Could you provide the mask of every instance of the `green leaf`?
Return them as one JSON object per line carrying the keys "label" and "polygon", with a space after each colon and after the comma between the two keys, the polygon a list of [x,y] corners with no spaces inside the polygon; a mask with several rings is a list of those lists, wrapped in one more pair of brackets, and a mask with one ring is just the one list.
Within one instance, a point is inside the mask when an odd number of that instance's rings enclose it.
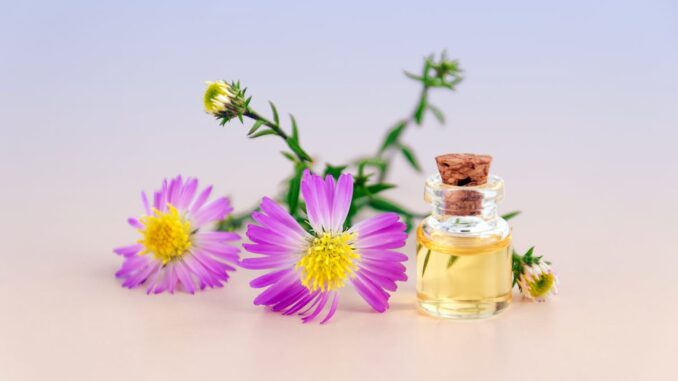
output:
{"label": "green leaf", "polygon": [[507,221],[521,214],[523,212],[519,211],[512,211],[501,216],[503,219]]}
{"label": "green leaf", "polygon": [[428,108],[433,114],[435,116],[439,123],[444,125],[446,122],[444,114],[439,108],[431,104],[428,104]]}
{"label": "green leaf", "polygon": [[399,122],[393,127],[389,131],[380,149],[380,152],[383,152],[390,147],[397,143],[401,135],[405,129],[407,125],[407,121],[404,120]]}
{"label": "green leaf", "polygon": [[292,127],[292,137],[297,143],[299,140],[299,133],[297,123],[295,118],[291,113],[290,115]]}
{"label": "green leaf", "polygon": [[295,215],[296,213],[299,202],[300,185],[303,172],[305,166],[298,163],[295,167],[295,173],[293,177],[289,180],[289,187],[287,195],[287,201],[288,207],[290,214]]}
{"label": "green leaf", "polygon": [[428,90],[423,90],[417,108],[414,114],[414,119],[417,125],[421,125],[423,121],[424,111],[426,110],[427,106]]}
{"label": "green leaf", "polygon": [[407,71],[404,71],[404,74],[408,77],[414,80],[418,81],[422,81],[423,77],[419,76],[418,76]]}
{"label": "green leaf", "polygon": [[413,214],[409,212],[402,207],[398,205],[393,202],[378,196],[371,196],[369,202],[369,204],[373,209],[381,211],[392,212],[407,216],[412,216]]}
{"label": "green leaf", "polygon": [[372,196],[383,191],[390,189],[395,188],[395,185],[384,183],[380,183],[367,186],[354,186],[354,193],[353,198],[359,198],[367,196]]}
{"label": "green leaf", "polygon": [[404,145],[401,145],[401,151],[406,159],[415,170],[420,171],[421,171],[421,168],[419,164],[413,151],[408,147]]}
{"label": "green leaf", "polygon": [[380,183],[378,184],[374,184],[366,187],[367,191],[371,194],[376,194],[383,191],[397,187],[396,186],[396,185],[385,183]]}
{"label": "green leaf", "polygon": [[276,135],[276,132],[272,130],[268,129],[270,130],[264,130],[256,133],[249,136],[249,138],[253,139],[264,136],[269,135]]}
{"label": "green leaf", "polygon": [[253,134],[265,123],[261,120],[257,120],[247,134],[248,136]]}
{"label": "green leaf", "polygon": [[332,176],[336,179],[340,178],[339,177],[348,166],[345,165],[341,166],[332,166],[331,164],[327,163],[326,164],[326,168],[325,168],[323,176],[331,175]]}
{"label": "green leaf", "polygon": [[300,147],[298,142],[292,138],[290,137],[285,140],[286,141],[289,147],[297,156],[303,160],[308,161],[312,161],[311,157]]}
{"label": "green leaf", "polygon": [[274,121],[277,127],[278,126],[280,125],[279,120],[279,115],[277,110],[273,102],[269,101],[270,106],[272,110]]}
{"label": "green leaf", "polygon": [[296,157],[292,154],[288,152],[282,151],[281,152],[281,153],[284,157],[293,162],[296,162]]}
{"label": "green leaf", "polygon": [[429,249],[426,254],[423,265],[422,272],[422,279],[424,275],[427,268],[431,253],[431,250]]}

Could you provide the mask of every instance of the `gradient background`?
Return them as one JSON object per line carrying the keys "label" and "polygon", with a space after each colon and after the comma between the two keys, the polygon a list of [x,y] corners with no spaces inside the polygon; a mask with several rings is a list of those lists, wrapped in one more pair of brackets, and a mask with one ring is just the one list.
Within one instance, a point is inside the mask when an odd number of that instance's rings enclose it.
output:
{"label": "gradient background", "polygon": [[[678,5],[672,1],[464,2],[343,2],[336,4],[264,2],[51,2],[3,2],[0,14],[0,217],[0,380],[268,378],[382,379],[469,378],[618,379],[668,378],[678,349],[677,267],[678,157]],[[237,208],[250,208],[262,195],[273,194],[288,165],[278,154],[283,146],[277,139],[246,140],[245,128],[236,123],[222,129],[200,108],[205,79],[240,79],[250,89],[256,109],[273,99],[283,113],[293,112],[300,124],[302,144],[322,162],[339,163],[374,150],[388,125],[411,111],[417,95],[417,84],[404,78],[401,69],[418,70],[424,55],[447,48],[467,72],[457,93],[433,93],[431,100],[448,114],[448,125],[443,129],[430,120],[423,129],[410,129],[406,138],[415,148],[428,174],[435,170],[433,156],[445,152],[482,152],[495,156],[493,171],[505,178],[508,194],[502,210],[520,209],[525,213],[513,222],[516,248],[522,252],[532,245],[554,262],[562,279],[561,295],[551,304],[516,302],[508,312],[495,319],[469,323],[435,320],[414,313],[414,273],[393,298],[391,312],[375,315],[349,289],[333,322],[327,326],[301,325],[295,318],[282,318],[250,305],[254,293],[245,285],[254,275],[239,270],[226,288],[201,294],[147,297],[142,290],[123,290],[112,276],[121,261],[110,250],[136,238],[124,219],[142,211],[137,192],[156,188],[163,177],[179,174],[196,176],[232,197]],[[391,179],[401,186],[389,195],[414,209],[427,210],[422,200],[423,174],[414,173],[400,160]]]}

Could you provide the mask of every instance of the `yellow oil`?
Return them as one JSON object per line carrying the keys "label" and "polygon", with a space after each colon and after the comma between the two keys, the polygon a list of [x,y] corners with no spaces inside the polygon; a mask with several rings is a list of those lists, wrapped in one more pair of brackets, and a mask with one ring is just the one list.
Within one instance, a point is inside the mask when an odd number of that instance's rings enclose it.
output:
{"label": "yellow oil", "polygon": [[417,233],[418,242],[417,249],[417,288],[418,308],[428,314],[439,317],[466,319],[482,318],[495,315],[508,307],[512,297],[512,259],[510,249],[511,237],[461,237],[443,234],[426,237],[420,226]]}

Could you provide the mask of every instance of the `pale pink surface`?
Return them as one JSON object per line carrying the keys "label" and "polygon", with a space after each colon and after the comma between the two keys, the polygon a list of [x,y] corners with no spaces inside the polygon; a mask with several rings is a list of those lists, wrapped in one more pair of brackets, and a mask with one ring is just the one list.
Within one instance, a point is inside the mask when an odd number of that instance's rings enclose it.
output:
{"label": "pale pink surface", "polygon": [[[497,2],[441,1],[429,8],[411,4],[356,1],[291,5],[287,2],[167,2],[160,6],[153,2],[5,2],[0,13],[0,78],[0,363],[0,381],[291,379],[444,380],[662,380],[674,378],[678,339],[677,272],[678,105],[678,7],[674,1],[573,2]],[[430,100],[446,112],[449,125],[440,129],[431,118],[422,129],[407,131],[407,142],[417,151],[426,175],[436,169],[432,156],[446,152],[477,152],[494,154],[493,171],[505,178],[507,192],[502,211],[524,210],[514,223],[514,241],[521,252],[533,245],[552,262],[561,279],[560,294],[550,303],[515,303],[497,319],[463,323],[430,319],[415,312],[413,262],[408,263],[408,279],[391,298],[391,308],[384,314],[373,313],[355,293],[342,294],[341,309],[328,325],[303,325],[295,318],[265,312],[250,303],[258,292],[246,285],[256,275],[237,270],[224,288],[203,293],[147,296],[144,289],[123,290],[113,276],[121,261],[109,249],[138,237],[123,221],[139,210],[138,190],[155,188],[160,177],[189,172],[229,195],[238,210],[255,205],[264,194],[273,195],[291,165],[278,154],[283,147],[276,139],[246,140],[246,126],[219,127],[200,108],[203,80],[226,77],[245,81],[258,109],[267,112],[266,99],[275,101],[286,124],[286,112],[293,112],[300,124],[302,143],[319,162],[338,164],[375,150],[384,130],[413,109],[417,85],[403,78],[401,69],[417,71],[423,55],[444,48],[459,59],[468,76],[455,94],[434,93]],[[423,175],[417,175],[399,158],[391,179],[401,185],[392,197],[422,211]],[[413,237],[403,251],[413,258]]]}

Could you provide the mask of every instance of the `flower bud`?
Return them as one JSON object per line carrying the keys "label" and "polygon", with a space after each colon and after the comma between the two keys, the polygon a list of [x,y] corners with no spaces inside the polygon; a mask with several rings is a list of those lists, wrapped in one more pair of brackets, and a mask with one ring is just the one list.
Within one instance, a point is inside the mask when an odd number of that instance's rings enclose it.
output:
{"label": "flower bud", "polygon": [[528,264],[523,265],[522,270],[517,283],[522,295],[526,298],[540,302],[546,301],[552,296],[557,294],[557,288],[559,284],[559,279],[547,263],[543,261],[539,261],[528,265]]}
{"label": "flower bud", "polygon": [[204,106],[206,112],[218,118],[223,118],[226,122],[235,117],[241,118],[247,109],[247,102],[244,95],[245,91],[241,90],[239,83],[233,82],[229,84],[221,79],[213,82],[207,81],[208,86],[204,95]]}

